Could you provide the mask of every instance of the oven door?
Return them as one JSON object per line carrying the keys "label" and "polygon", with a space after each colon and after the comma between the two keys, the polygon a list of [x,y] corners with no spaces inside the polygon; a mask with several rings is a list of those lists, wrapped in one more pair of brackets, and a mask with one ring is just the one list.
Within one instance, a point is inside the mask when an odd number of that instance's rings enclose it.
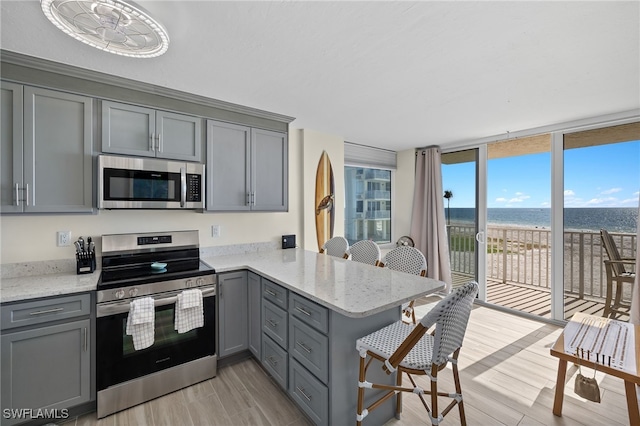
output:
{"label": "oven door", "polygon": [[97,390],[103,390],[113,385],[121,383],[197,359],[215,354],[215,287],[203,288],[204,326],[181,334],[174,329],[175,310],[178,291],[153,296],[155,301],[155,333],[153,345],[145,349],[135,351],[132,336],[126,334],[126,326],[130,303],[127,301],[99,304],[97,308],[96,360]]}

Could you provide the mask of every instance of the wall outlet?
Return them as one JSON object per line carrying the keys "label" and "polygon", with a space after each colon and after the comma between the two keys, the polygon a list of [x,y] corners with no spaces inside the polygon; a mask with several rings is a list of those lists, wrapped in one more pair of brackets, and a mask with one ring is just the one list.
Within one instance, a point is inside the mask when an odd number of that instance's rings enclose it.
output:
{"label": "wall outlet", "polygon": [[212,237],[216,238],[221,236],[221,229],[220,225],[212,225]]}
{"label": "wall outlet", "polygon": [[71,244],[71,231],[58,231],[57,234],[57,246],[59,247],[63,247],[70,246]]}

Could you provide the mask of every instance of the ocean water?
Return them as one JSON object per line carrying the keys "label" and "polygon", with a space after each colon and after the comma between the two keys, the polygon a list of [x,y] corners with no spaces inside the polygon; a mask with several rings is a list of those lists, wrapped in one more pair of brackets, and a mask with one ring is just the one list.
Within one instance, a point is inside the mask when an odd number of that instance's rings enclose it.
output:
{"label": "ocean water", "polygon": [[[630,208],[564,208],[564,225],[566,230],[587,231],[598,231],[606,228],[609,232],[632,233],[637,233],[638,207]],[[504,225],[526,227],[551,228],[551,210],[547,208],[488,208],[487,215],[488,225]],[[445,205],[445,219],[449,213],[450,223],[464,225],[475,222],[475,208],[451,208],[448,213]]]}

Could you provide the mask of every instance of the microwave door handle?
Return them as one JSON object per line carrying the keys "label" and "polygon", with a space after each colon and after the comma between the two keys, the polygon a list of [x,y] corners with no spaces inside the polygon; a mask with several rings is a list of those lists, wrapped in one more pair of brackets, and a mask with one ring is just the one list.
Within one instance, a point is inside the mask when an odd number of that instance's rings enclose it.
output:
{"label": "microwave door handle", "polygon": [[180,181],[181,189],[181,194],[180,207],[185,207],[186,199],[187,188],[186,179],[186,170],[183,166],[180,170],[180,175],[181,183]]}

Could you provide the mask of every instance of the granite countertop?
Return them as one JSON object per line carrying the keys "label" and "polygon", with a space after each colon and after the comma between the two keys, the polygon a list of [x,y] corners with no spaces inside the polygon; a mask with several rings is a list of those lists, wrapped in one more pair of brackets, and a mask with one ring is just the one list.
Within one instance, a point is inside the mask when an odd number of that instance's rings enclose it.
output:
{"label": "granite countertop", "polygon": [[[356,318],[364,317],[396,307],[411,300],[441,290],[445,283],[429,278],[421,277],[300,249],[275,249],[247,253],[224,255],[204,255],[200,258],[220,273],[245,269],[256,273],[290,290],[343,315]],[[34,271],[31,265],[21,266],[14,277],[3,276],[0,287],[0,302],[5,303],[44,297],[48,297],[96,290],[101,273],[99,269],[90,274],[78,274],[58,265]]]}
{"label": "granite countertop", "polygon": [[254,272],[282,286],[345,316],[357,318],[364,317],[399,306],[403,303],[437,291],[444,287],[444,282],[360,263],[300,249],[286,249],[234,255],[203,257],[202,260],[214,268],[217,273],[246,269]]}
{"label": "granite countertop", "polygon": [[96,270],[92,273],[79,275],[74,272],[61,272],[52,274],[34,275],[30,275],[19,277],[7,278],[3,278],[0,287],[0,302],[3,303],[46,297],[91,291],[96,289],[101,274],[100,270]]}

